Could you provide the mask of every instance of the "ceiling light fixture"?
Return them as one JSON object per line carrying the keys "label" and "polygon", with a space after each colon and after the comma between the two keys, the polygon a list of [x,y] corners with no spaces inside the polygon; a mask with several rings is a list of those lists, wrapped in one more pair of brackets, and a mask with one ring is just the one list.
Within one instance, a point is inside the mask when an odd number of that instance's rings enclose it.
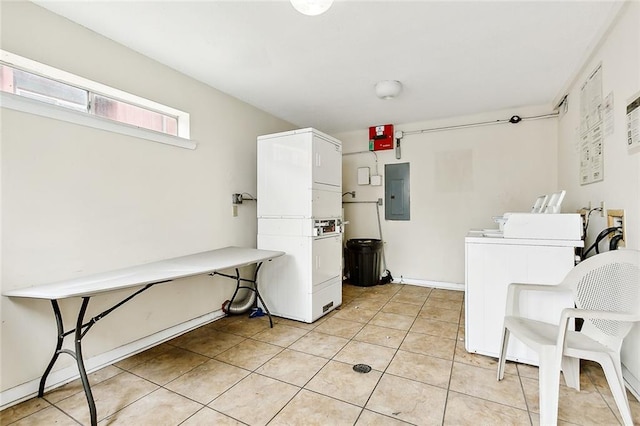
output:
{"label": "ceiling light fixture", "polygon": [[377,96],[381,99],[385,100],[392,99],[396,97],[400,94],[402,90],[402,85],[400,81],[394,80],[384,80],[377,83],[375,87],[375,91]]}
{"label": "ceiling light fixture", "polygon": [[306,15],[311,16],[316,16],[321,14],[327,11],[333,4],[333,0],[290,0],[290,2],[295,9],[299,12]]}

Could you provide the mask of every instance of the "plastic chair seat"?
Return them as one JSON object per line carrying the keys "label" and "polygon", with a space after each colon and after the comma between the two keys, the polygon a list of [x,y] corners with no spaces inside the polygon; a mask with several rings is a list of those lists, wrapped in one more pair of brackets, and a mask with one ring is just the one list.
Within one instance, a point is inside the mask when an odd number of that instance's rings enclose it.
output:
{"label": "plastic chair seat", "polygon": [[[557,341],[558,331],[558,326],[553,324],[531,319],[519,317],[510,316],[504,318],[505,327],[509,328],[517,337],[520,340],[528,346],[537,351],[543,346],[551,346],[555,348]],[[612,351],[602,344],[579,332],[567,330],[565,340],[566,344],[565,351],[565,355],[576,356],[577,354],[586,355],[591,352],[597,352],[608,353]],[[591,359],[584,356],[578,356],[584,359]]]}

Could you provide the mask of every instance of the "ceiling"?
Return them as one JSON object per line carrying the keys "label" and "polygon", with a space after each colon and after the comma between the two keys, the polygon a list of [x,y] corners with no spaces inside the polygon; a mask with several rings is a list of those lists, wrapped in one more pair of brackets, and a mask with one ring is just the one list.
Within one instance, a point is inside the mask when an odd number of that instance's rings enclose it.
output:
{"label": "ceiling", "polygon": [[[535,105],[550,105],[577,71],[620,7],[620,1],[373,1],[337,0],[325,14],[313,18],[296,12],[288,1],[34,1],[42,6],[149,57],[300,127],[314,127],[330,133],[361,129],[384,123],[406,123]],[[375,96],[374,83],[387,79],[402,81],[404,88],[399,97],[381,101]]]}

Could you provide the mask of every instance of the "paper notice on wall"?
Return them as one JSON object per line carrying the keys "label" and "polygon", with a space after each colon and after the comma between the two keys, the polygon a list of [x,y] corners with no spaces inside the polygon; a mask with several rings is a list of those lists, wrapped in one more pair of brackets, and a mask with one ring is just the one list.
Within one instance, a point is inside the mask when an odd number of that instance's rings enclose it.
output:
{"label": "paper notice on wall", "polygon": [[595,182],[603,180],[603,140],[602,127],[601,125],[597,125],[590,130],[590,140],[592,153],[591,156],[590,172],[591,182]]}
{"label": "paper notice on wall", "polygon": [[603,108],[604,130],[604,136],[611,136],[614,132],[614,109],[613,92],[611,92],[604,98]]}
{"label": "paper notice on wall", "polygon": [[602,121],[602,108],[603,104],[602,89],[602,67],[600,64],[596,69],[583,84],[581,88],[580,100],[581,124],[581,133],[585,132]]}
{"label": "paper notice on wall", "polygon": [[582,186],[590,182],[589,170],[590,160],[590,147],[588,135],[589,134],[585,133],[581,136],[580,145],[580,182]]}
{"label": "paper notice on wall", "polygon": [[580,183],[583,185],[603,180],[603,135],[601,126],[596,126],[589,131],[584,133],[581,138],[580,171]]}
{"label": "paper notice on wall", "polygon": [[626,108],[627,122],[627,144],[629,153],[640,152],[640,92],[632,97]]}
{"label": "paper notice on wall", "polygon": [[[584,185],[603,180],[604,176],[603,145],[603,127],[604,103],[602,95],[602,67],[600,64],[581,87],[580,104],[580,184]],[[613,108],[613,98],[611,94],[610,97],[611,109]]]}

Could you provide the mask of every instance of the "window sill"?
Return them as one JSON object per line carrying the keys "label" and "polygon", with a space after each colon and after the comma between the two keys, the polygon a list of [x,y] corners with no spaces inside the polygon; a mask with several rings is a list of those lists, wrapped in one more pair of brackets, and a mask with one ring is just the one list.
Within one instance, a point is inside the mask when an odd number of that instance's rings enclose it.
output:
{"label": "window sill", "polygon": [[95,116],[61,107],[44,103],[8,93],[0,92],[0,107],[6,108],[80,125],[152,141],[192,150],[197,148],[197,143],[192,140],[165,134],[142,128],[112,121],[104,118]]}

